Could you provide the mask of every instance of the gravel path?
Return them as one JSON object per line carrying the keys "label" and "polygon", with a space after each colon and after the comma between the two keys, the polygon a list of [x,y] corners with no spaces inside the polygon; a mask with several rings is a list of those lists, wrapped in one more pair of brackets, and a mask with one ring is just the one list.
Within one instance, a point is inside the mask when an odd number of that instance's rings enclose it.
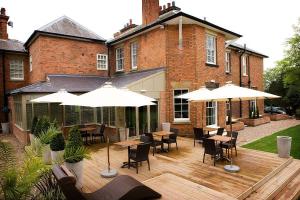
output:
{"label": "gravel path", "polygon": [[270,135],[281,130],[283,130],[293,126],[300,125],[300,120],[290,119],[286,120],[278,121],[272,121],[269,123],[255,127],[245,127],[245,129],[241,131],[239,131],[238,142],[237,140],[237,145],[240,146],[258,139],[262,137]]}

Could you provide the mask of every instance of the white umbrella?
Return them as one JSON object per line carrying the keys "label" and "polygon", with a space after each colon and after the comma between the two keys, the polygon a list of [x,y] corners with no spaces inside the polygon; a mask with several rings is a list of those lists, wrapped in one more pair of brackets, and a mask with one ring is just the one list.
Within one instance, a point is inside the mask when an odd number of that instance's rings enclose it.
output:
{"label": "white umbrella", "polygon": [[60,89],[58,92],[47,95],[31,100],[31,102],[40,103],[61,103],[66,100],[70,99],[74,99],[78,98],[78,96],[67,92],[65,89]]}
{"label": "white umbrella", "polygon": [[[229,101],[230,107],[230,118],[229,116],[230,122],[230,133],[232,133],[232,105],[232,101],[249,100],[254,99],[276,98],[280,98],[281,97],[275,95],[255,90],[243,87],[240,87],[230,83],[219,88],[215,89],[205,96],[199,96],[195,97],[195,96],[189,99],[191,101]],[[239,166],[233,165],[232,161],[232,147],[231,149],[231,164],[229,165],[224,166],[224,170],[231,172],[236,172],[240,170]],[[232,134],[231,135],[231,142],[232,140]]]}
{"label": "white umbrella", "polygon": [[[46,95],[35,99],[31,100],[31,102],[38,103],[62,103],[63,101],[72,99],[74,100],[79,97],[78,96],[67,92],[65,89],[60,89],[58,92]],[[63,106],[62,114],[63,118],[62,116],[63,126],[64,124],[64,108]]]}
{"label": "white umbrella", "polygon": [[[78,106],[99,107],[138,107],[148,105],[156,105],[151,101],[155,101],[155,99],[145,96],[135,92],[130,91],[127,89],[119,89],[111,85],[111,83],[105,83],[104,86],[93,91],[83,94],[73,100],[71,99],[64,101],[61,105],[74,105]],[[114,169],[110,169],[109,142],[109,138],[107,138],[107,159],[108,165],[108,169],[101,172],[101,176],[109,178],[113,177],[117,175],[117,171]]]}
{"label": "white umbrella", "polygon": [[81,95],[77,98],[73,99],[70,99],[63,101],[62,105],[88,106],[89,107],[138,107],[148,105],[154,105],[156,104],[151,101],[155,101],[155,99],[142,95],[141,94],[124,89],[119,89],[115,87],[113,87],[110,83],[106,83],[105,86],[102,87],[87,93]]}

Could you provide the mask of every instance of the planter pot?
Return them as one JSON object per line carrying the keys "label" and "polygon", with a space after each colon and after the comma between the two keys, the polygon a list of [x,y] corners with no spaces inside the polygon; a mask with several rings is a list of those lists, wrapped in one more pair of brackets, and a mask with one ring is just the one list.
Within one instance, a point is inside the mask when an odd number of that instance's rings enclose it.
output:
{"label": "planter pot", "polygon": [[162,123],[162,130],[165,131],[170,132],[170,123],[166,122],[164,123]]}
{"label": "planter pot", "polygon": [[58,151],[52,151],[51,149],[51,156],[52,164],[55,164],[59,162],[63,159],[64,150]]}
{"label": "planter pot", "polygon": [[51,154],[50,145],[46,145],[43,150],[43,160],[45,164],[51,164],[52,162],[51,158]]}
{"label": "planter pot", "polygon": [[9,123],[7,122],[5,123],[1,123],[2,131],[2,133],[7,134],[9,134]]}
{"label": "planter pot", "polygon": [[65,162],[66,167],[75,175],[76,179],[76,187],[79,189],[81,189],[83,185],[83,161],[82,161],[75,163],[71,163]]}
{"label": "planter pot", "polygon": [[252,119],[248,118],[241,119],[242,123],[243,121],[245,125],[252,126],[258,126],[262,124],[269,123],[271,122],[269,121],[271,121],[269,116],[264,116],[256,119]]}
{"label": "planter pot", "polygon": [[288,136],[277,136],[277,146],[278,156],[282,158],[288,158],[290,157],[290,153],[291,147],[292,138]]}

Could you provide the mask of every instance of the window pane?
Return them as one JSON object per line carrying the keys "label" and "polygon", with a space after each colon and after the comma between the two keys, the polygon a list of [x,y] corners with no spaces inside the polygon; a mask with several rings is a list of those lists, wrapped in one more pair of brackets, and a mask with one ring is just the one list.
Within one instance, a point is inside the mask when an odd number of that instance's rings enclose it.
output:
{"label": "window pane", "polygon": [[110,115],[110,126],[115,126],[115,108],[114,107],[110,107],[109,109],[110,113],[109,117]]}
{"label": "window pane", "polygon": [[34,105],[33,103],[34,111],[34,116],[35,116],[39,118],[43,117],[44,116],[48,117],[49,115],[48,107],[48,103],[35,103]]}
{"label": "window pane", "polygon": [[101,125],[102,121],[102,108],[97,108],[97,123],[100,123]]}
{"label": "window pane", "polygon": [[33,117],[32,114],[32,103],[27,103],[26,106],[26,115],[27,125],[26,129],[29,130],[31,129]]}
{"label": "window pane", "polygon": [[107,125],[108,127],[109,125],[109,108],[107,107],[103,107],[103,124]]}
{"label": "window pane", "polygon": [[94,121],[94,112],[93,108],[89,107],[81,107],[81,124],[89,123],[93,123]]}
{"label": "window pane", "polygon": [[59,104],[61,103],[51,103],[50,106],[50,120],[53,121],[55,120],[59,126],[60,125],[62,124],[62,105]]}
{"label": "window pane", "polygon": [[80,116],[80,107],[76,106],[65,106],[65,123],[67,126],[71,125],[75,125],[80,124],[79,120]]}

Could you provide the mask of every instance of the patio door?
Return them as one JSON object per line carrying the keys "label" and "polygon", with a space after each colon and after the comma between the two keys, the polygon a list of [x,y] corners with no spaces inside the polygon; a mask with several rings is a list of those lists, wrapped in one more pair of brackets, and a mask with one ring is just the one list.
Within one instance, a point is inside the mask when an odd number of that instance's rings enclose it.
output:
{"label": "patio door", "polygon": [[154,132],[157,131],[158,127],[158,103],[157,101],[153,102],[157,105],[151,105],[150,108],[150,132]]}
{"label": "patio door", "polygon": [[136,108],[134,107],[126,107],[125,111],[126,127],[127,128],[129,128],[129,137],[132,137],[137,135],[136,132]]}
{"label": "patio door", "polygon": [[143,106],[138,108],[139,118],[139,135],[141,135],[145,133],[146,132],[148,132],[148,127],[147,112],[147,106]]}
{"label": "patio door", "polygon": [[206,125],[209,126],[217,126],[217,102],[212,101],[210,102],[206,102]]}

